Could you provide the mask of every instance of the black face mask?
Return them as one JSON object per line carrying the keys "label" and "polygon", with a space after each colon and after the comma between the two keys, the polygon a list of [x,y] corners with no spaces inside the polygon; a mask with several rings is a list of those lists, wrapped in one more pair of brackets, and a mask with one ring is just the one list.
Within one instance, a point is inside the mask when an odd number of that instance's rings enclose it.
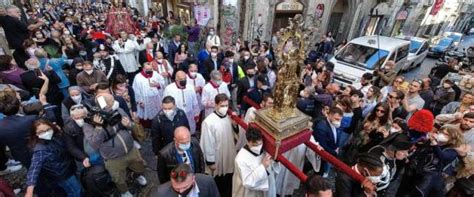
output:
{"label": "black face mask", "polygon": [[150,75],[154,72],[150,70],[144,72],[148,75]]}
{"label": "black face mask", "polygon": [[248,77],[251,78],[255,76],[255,74],[247,74]]}
{"label": "black face mask", "polygon": [[179,81],[179,85],[183,87],[186,86],[186,82],[188,81],[185,80],[181,80],[183,81]]}

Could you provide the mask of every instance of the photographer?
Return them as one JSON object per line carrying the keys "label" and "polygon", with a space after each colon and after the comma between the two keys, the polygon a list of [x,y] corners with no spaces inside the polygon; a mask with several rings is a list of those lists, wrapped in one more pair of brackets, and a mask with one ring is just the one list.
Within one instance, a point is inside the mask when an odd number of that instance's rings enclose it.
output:
{"label": "photographer", "polygon": [[[105,162],[106,169],[109,171],[113,181],[116,185],[119,192],[126,196],[131,196],[126,182],[127,178],[127,170],[128,168],[138,174],[142,174],[144,171],[144,162],[138,150],[134,146],[132,136],[130,132],[134,125],[125,112],[120,108],[118,103],[111,94],[105,94],[96,98],[97,106],[101,107],[99,109],[92,107],[90,117],[90,124],[85,124],[83,129],[85,137],[93,148],[99,151]],[[142,176],[138,176],[137,180],[140,185],[146,185],[146,179]]]}

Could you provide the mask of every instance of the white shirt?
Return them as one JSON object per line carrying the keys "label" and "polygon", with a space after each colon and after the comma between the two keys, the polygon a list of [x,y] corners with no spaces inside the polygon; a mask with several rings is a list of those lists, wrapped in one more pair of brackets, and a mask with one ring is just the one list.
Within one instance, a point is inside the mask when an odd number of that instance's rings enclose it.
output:
{"label": "white shirt", "polygon": [[328,121],[330,126],[333,133],[334,138],[336,145],[337,143],[337,132],[336,128],[328,118],[327,122]]}

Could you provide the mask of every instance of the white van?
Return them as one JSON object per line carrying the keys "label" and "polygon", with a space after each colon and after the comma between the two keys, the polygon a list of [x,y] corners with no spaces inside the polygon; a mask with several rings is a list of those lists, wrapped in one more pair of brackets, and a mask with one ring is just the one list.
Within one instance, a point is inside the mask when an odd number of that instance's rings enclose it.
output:
{"label": "white van", "polygon": [[365,36],[363,37],[355,38],[345,46],[333,57],[329,60],[334,64],[334,76],[335,82],[345,85],[350,85],[359,82],[363,74],[368,72],[373,73],[374,70],[379,68],[384,65],[388,60],[392,60],[396,62],[395,71],[397,74],[405,64],[408,56],[410,41],[394,38],[382,36]]}

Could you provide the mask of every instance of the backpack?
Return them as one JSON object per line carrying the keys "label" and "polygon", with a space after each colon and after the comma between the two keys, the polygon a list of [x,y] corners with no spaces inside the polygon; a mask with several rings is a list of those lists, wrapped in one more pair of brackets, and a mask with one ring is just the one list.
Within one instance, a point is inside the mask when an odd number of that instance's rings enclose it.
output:
{"label": "backpack", "polygon": [[87,196],[107,197],[113,194],[116,189],[115,185],[112,181],[111,177],[107,171],[104,165],[95,165],[90,167],[83,170],[81,174],[81,182],[86,192]]}

